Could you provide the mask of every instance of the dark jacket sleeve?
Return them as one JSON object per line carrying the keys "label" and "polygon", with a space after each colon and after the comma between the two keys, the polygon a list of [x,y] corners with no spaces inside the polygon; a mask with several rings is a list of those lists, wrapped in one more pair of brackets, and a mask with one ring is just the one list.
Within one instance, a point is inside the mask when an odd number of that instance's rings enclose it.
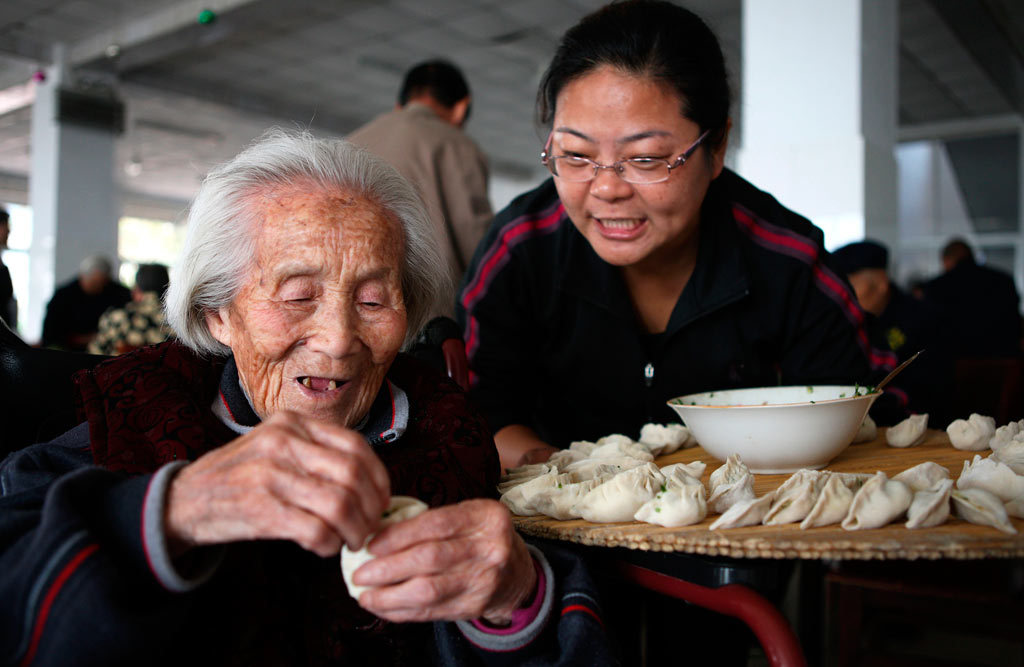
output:
{"label": "dark jacket sleeve", "polygon": [[542,628],[517,642],[515,646],[502,646],[500,637],[482,637],[459,629],[466,624],[435,623],[435,633],[439,663],[447,665],[525,666],[529,667],[590,665],[597,667],[619,664],[604,628],[599,598],[594,582],[582,559],[574,552],[549,542],[526,540],[532,547],[540,550],[551,571],[554,582],[547,622]]}
{"label": "dark jacket sleeve", "polygon": [[484,415],[493,433],[510,424],[530,424],[536,393],[530,387],[538,375],[532,371],[538,361],[540,304],[550,300],[537,293],[536,276],[549,276],[552,268],[542,261],[543,266],[531,266],[530,240],[554,231],[555,225],[545,224],[539,211],[558,202],[550,185],[551,193],[544,186],[517,199],[498,215],[478,248],[461,289],[456,306],[456,319],[463,331],[471,376],[470,395]]}
{"label": "dark jacket sleeve", "polygon": [[115,664],[154,649],[159,642],[157,629],[175,612],[172,596],[158,582],[147,559],[142,517],[145,498],[152,476],[126,477],[91,465],[85,423],[52,442],[12,453],[0,466],[0,632],[0,664],[18,664]]}

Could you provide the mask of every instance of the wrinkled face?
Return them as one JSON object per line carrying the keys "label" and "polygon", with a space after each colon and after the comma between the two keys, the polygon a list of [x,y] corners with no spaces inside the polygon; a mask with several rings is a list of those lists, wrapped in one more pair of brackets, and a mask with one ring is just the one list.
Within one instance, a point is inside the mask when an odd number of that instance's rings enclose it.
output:
{"label": "wrinkled face", "polygon": [[848,279],[853,287],[859,303],[862,309],[879,317],[884,311],[889,299],[889,284],[887,270],[878,268],[862,269],[848,275]]}
{"label": "wrinkled face", "polygon": [[[710,182],[722,170],[725,148],[724,140],[709,162],[704,144],[681,166],[673,168],[667,181],[654,184],[629,184],[610,169],[603,169],[591,182],[573,183],[554,179],[560,197],[572,221],[602,259],[618,267],[651,264],[669,258],[695,236],[702,202]],[[579,155],[608,166],[619,159],[642,157],[659,158],[672,162],[702,134],[697,124],[681,116],[681,99],[668,85],[603,66],[567,84],[557,97],[552,136],[552,155]]]}
{"label": "wrinkled face", "polygon": [[262,196],[255,202],[263,217],[256,229],[256,253],[246,281],[231,305],[206,316],[212,335],[232,349],[243,386],[257,414],[264,419],[278,411],[289,410],[343,426],[353,427],[367,413],[405,336],[406,314],[401,286],[402,233],[400,227],[369,200],[344,192],[327,192],[312,188],[294,188]]}

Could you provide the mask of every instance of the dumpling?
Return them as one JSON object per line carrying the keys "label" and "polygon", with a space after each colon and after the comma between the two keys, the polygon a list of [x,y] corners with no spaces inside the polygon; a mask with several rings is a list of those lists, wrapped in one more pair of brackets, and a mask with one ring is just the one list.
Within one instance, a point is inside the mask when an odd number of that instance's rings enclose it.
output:
{"label": "dumpling", "polygon": [[573,510],[582,518],[588,521],[600,523],[630,521],[641,506],[655,496],[665,482],[665,478],[653,463],[645,463],[640,466],[620,473],[589,491],[582,497]]}
{"label": "dumpling", "polygon": [[801,529],[830,525],[840,523],[847,514],[855,493],[844,481],[842,477],[835,474],[829,474],[811,509],[800,524]]}
{"label": "dumpling", "polygon": [[644,461],[628,457],[618,457],[614,458],[594,459],[587,458],[568,465],[564,471],[573,475],[576,481],[581,481],[594,478],[606,474],[615,474],[644,465]]}
{"label": "dumpling", "polygon": [[775,493],[775,499],[769,511],[762,522],[766,525],[777,525],[797,522],[803,520],[813,507],[829,473],[805,469],[793,474]]}
{"label": "dumpling", "polygon": [[589,456],[592,451],[598,446],[597,443],[588,441],[575,441],[571,443],[568,450],[581,453],[585,456]]}
{"label": "dumpling", "polygon": [[713,492],[716,487],[723,483],[738,481],[743,475],[749,473],[749,468],[743,463],[738,454],[734,454],[728,458],[725,464],[721,466],[711,473],[709,480],[709,488]]}
{"label": "dumpling", "polygon": [[772,492],[760,497],[739,501],[732,506],[710,525],[710,530],[728,529],[760,524],[770,508],[774,496]]}
{"label": "dumpling", "polygon": [[842,527],[847,530],[871,529],[883,526],[905,513],[912,501],[913,493],[907,485],[901,482],[888,479],[884,472],[878,472],[863,485],[853,498],[849,512],[842,522]]}
{"label": "dumpling", "polygon": [[[346,545],[341,548],[340,562],[343,578],[349,593],[352,597],[358,600],[362,592],[369,589],[369,586],[360,586],[353,583],[352,576],[359,567],[373,558],[365,545],[361,548],[352,552]],[[380,524],[380,528],[412,518],[427,510],[428,506],[416,498],[405,496],[392,496],[388,508],[384,513]]]}
{"label": "dumpling", "polygon": [[634,516],[635,520],[668,527],[678,527],[694,524],[704,519],[707,513],[704,488],[700,481],[678,470],[676,475],[668,478],[662,490],[638,509]]}
{"label": "dumpling", "polygon": [[933,488],[941,480],[950,478],[949,470],[945,467],[930,461],[913,466],[894,476],[892,479],[906,483],[914,492]]}
{"label": "dumpling", "polygon": [[1003,504],[1009,516],[1012,516],[1018,518],[1024,518],[1024,496],[1022,496]]}
{"label": "dumpling", "polygon": [[950,511],[950,499],[953,486],[953,479],[939,479],[932,488],[916,490],[907,513],[908,520],[905,525],[909,529],[932,527],[944,523],[948,518]]}
{"label": "dumpling", "polygon": [[508,470],[506,475],[502,477],[497,487],[499,495],[502,495],[512,488],[539,476],[557,469],[557,467],[549,463],[542,463],[522,466]]}
{"label": "dumpling", "polygon": [[660,469],[663,475],[669,477],[679,471],[683,472],[690,476],[700,481],[706,469],[706,464],[702,461],[695,461],[687,464],[678,463],[665,466]]}
{"label": "dumpling", "polygon": [[711,511],[717,513],[723,513],[738,501],[753,499],[755,495],[753,488],[754,477],[747,466],[741,461],[739,455],[732,455],[727,460],[726,464],[715,470],[709,478],[709,487],[711,491],[711,495],[707,502]]}
{"label": "dumpling", "polygon": [[549,458],[547,463],[562,469],[575,462],[586,459],[588,455],[579,450],[565,449],[553,453]]}
{"label": "dumpling", "polygon": [[989,444],[996,430],[994,418],[972,413],[967,420],[958,419],[950,423],[946,430],[952,444],[956,449],[971,451],[979,451],[989,448]]}
{"label": "dumpling", "polygon": [[628,439],[624,436],[613,435],[598,440],[597,446],[589,453],[589,458],[593,459],[602,458],[620,458],[624,456],[647,462],[653,461],[654,456],[646,446]]}
{"label": "dumpling", "polygon": [[652,454],[656,457],[673,453],[685,445],[691,436],[688,428],[681,424],[671,424],[665,425],[648,423],[641,428],[639,442],[647,447]]}
{"label": "dumpling", "polygon": [[952,499],[957,515],[969,522],[981,525],[988,525],[1010,534],[1016,534],[1016,530],[1009,518],[1006,509],[998,497],[987,491],[977,488],[971,488],[964,490],[952,490]]}
{"label": "dumpling", "polygon": [[533,508],[539,513],[558,520],[566,520],[580,517],[574,510],[574,507],[584,495],[595,487],[610,479],[613,474],[604,474],[597,477],[579,482],[567,484],[562,484],[547,488],[538,492],[532,501]]}
{"label": "dumpling", "polygon": [[1003,426],[997,428],[992,438],[989,443],[989,447],[996,453],[1004,446],[1015,440],[1024,439],[1024,419],[1016,422],[1010,422]]}
{"label": "dumpling", "polygon": [[1013,440],[1002,446],[988,457],[991,460],[997,461],[1006,465],[1019,475],[1024,475],[1024,440]]}
{"label": "dumpling", "polygon": [[515,487],[500,496],[499,500],[514,514],[521,516],[533,516],[540,513],[532,504],[538,493],[548,488],[555,488],[560,484],[564,485],[579,481],[569,473],[558,473],[557,468]]}
{"label": "dumpling", "polygon": [[1024,476],[1017,475],[1009,466],[990,458],[984,459],[976,454],[972,462],[965,461],[962,471],[956,483],[957,488],[962,490],[973,488],[983,489],[999,497],[1002,502],[1008,502],[1024,494]]}
{"label": "dumpling", "polygon": [[866,415],[859,428],[852,442],[854,444],[872,441],[877,438],[877,428],[876,424],[870,415]]}
{"label": "dumpling", "polygon": [[928,418],[928,413],[917,415],[912,415],[890,428],[886,432],[886,438],[889,446],[900,448],[910,447],[922,443],[926,433]]}

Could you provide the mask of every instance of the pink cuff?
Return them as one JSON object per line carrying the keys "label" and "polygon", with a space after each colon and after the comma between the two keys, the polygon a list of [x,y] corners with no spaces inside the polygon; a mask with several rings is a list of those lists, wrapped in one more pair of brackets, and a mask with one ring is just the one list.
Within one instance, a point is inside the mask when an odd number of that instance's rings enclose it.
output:
{"label": "pink cuff", "polygon": [[546,584],[546,577],[536,558],[531,555],[531,559],[536,573],[536,588],[532,600],[528,606],[514,611],[510,625],[496,628],[480,618],[470,621],[474,627],[484,633],[496,635],[511,635],[520,632],[536,619],[540,611],[545,596]]}

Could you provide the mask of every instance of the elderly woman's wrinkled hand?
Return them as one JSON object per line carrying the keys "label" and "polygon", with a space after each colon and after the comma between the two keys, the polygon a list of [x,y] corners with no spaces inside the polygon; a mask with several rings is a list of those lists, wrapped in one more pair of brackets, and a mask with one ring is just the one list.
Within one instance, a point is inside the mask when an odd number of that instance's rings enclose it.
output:
{"label": "elderly woman's wrinkled hand", "polygon": [[337,554],[343,543],[357,549],[373,533],[388,502],[390,492],[387,471],[360,433],[282,410],[243,436],[206,454],[177,473],[170,486],[165,517],[165,532],[172,555],[194,546],[260,539],[286,539],[322,556]]}
{"label": "elderly woman's wrinkled hand", "polygon": [[363,593],[359,601],[362,606],[378,616],[396,622],[412,622],[482,618],[494,624],[510,622],[513,613],[535,590],[536,576],[532,558],[523,541],[514,531],[509,513],[499,502],[488,500],[473,500],[428,511],[412,519],[386,527],[367,546],[376,558],[355,571],[355,583],[377,587]]}

